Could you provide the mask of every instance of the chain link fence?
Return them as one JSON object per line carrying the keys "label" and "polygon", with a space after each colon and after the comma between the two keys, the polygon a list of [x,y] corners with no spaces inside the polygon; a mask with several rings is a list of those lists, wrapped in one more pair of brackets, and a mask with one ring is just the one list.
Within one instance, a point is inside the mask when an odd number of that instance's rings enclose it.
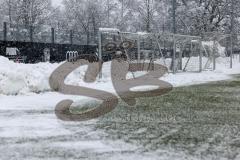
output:
{"label": "chain link fence", "polygon": [[52,27],[48,25],[34,26],[26,26],[19,24],[12,24],[4,22],[2,29],[0,29],[0,40],[4,41],[13,41],[26,42],[47,43],[65,44],[82,45],[91,45],[96,44],[96,35],[95,35],[91,33],[85,33],[72,30],[68,30],[56,28],[50,28]]}

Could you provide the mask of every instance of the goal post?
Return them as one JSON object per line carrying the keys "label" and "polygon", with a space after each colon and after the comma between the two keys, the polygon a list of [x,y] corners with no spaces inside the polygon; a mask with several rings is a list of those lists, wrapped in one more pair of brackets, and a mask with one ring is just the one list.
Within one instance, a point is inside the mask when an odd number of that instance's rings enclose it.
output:
{"label": "goal post", "polygon": [[140,63],[143,62],[147,62],[151,63],[153,62],[161,64],[167,67],[171,73],[186,72],[201,72],[205,70],[212,70],[216,69],[217,65],[216,61],[220,52],[225,52],[226,45],[221,47],[220,41],[221,41],[230,35],[226,35],[217,33],[206,33],[202,36],[183,35],[179,34],[167,33],[153,33],[139,32],[135,33],[129,32],[121,32],[120,30],[113,28],[99,28],[99,44],[98,55],[100,60],[105,61],[109,61],[113,57],[109,57],[108,51],[104,48],[106,44],[113,43],[113,45],[119,46],[119,44],[125,41],[131,42],[132,45],[130,49],[124,50],[127,55],[127,60],[129,63],[136,62]]}
{"label": "goal post", "polygon": [[[168,33],[153,33],[139,32],[135,33],[129,32],[121,32],[120,30],[112,28],[100,28],[98,37],[99,43],[99,47],[98,51],[99,59],[104,61],[108,59],[107,56],[107,52],[104,47],[107,43],[114,43],[118,45],[124,41],[129,41],[133,44],[131,49],[127,50],[126,51],[128,58],[128,62],[135,61],[139,63],[142,61],[157,61],[157,63],[161,63],[167,67],[174,73],[178,72],[183,70],[183,66],[186,70],[186,59],[185,62],[182,58],[187,59],[191,54],[186,55],[186,46],[194,42],[195,46],[201,42],[201,37],[195,36],[184,35]],[[199,68],[202,64],[200,64],[202,56],[198,52],[197,56],[199,57],[198,63],[197,61],[198,67],[198,71],[202,71]]]}

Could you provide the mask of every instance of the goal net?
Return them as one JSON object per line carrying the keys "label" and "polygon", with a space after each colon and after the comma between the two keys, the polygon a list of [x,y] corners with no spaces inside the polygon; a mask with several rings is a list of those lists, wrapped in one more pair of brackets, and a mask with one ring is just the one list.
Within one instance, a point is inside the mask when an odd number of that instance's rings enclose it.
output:
{"label": "goal net", "polygon": [[99,34],[99,56],[105,61],[109,61],[113,59],[116,52],[120,50],[126,54],[126,59],[129,63],[136,62],[153,63],[153,62],[161,64],[169,68],[169,71],[176,72],[198,72],[204,70],[213,70],[216,68],[216,64],[217,58],[222,57],[226,57],[227,53],[227,39],[228,35],[222,35],[215,33],[206,33],[204,37],[184,35],[175,34],[167,33],[153,33],[137,32],[139,33],[122,32],[117,29],[108,29],[100,29]]}

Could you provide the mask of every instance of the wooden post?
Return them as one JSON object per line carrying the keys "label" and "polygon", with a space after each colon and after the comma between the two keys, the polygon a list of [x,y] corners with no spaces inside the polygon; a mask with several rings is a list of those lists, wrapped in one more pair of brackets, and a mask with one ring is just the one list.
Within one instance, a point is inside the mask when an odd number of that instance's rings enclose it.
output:
{"label": "wooden post", "polygon": [[8,23],[4,22],[3,35],[3,40],[6,41],[7,41],[7,24]]}

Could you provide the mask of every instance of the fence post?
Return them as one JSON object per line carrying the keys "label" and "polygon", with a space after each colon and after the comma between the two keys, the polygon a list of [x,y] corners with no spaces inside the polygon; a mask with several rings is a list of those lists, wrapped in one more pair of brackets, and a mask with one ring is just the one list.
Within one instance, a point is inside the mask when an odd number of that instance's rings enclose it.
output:
{"label": "fence post", "polygon": [[[98,54],[100,63],[102,63],[102,35],[101,31],[99,31],[98,36],[99,46],[98,51],[99,53]],[[99,74],[99,77],[101,80],[102,76],[102,69],[101,67]]]}
{"label": "fence post", "polygon": [[140,43],[140,35],[138,35],[137,44],[138,60],[138,65],[140,62],[141,58],[140,54],[141,56],[141,50],[140,46],[141,48]]}
{"label": "fence post", "polygon": [[231,33],[231,47],[230,60],[230,67],[232,70],[233,66],[233,33]]}
{"label": "fence post", "polygon": [[200,49],[199,53],[200,51],[199,60],[199,72],[202,72],[202,60],[203,56],[202,49],[202,40],[199,40],[199,51]]}
{"label": "fence post", "polygon": [[73,42],[73,30],[70,30],[70,43],[72,46]]}
{"label": "fence post", "polygon": [[234,15],[234,0],[231,0],[231,46],[230,61],[230,67],[232,70],[233,66],[233,45],[234,47],[233,42],[234,44],[233,40],[234,26],[234,18],[235,20]]}
{"label": "fence post", "polygon": [[51,28],[51,41],[53,45],[55,42],[55,32],[54,28]]}
{"label": "fence post", "polygon": [[173,18],[173,33],[176,34],[177,33],[176,24],[176,8],[177,10],[176,0],[172,0],[172,4],[173,16],[172,14]]}
{"label": "fence post", "polygon": [[[184,45],[184,43],[182,44],[183,46],[177,46],[180,47],[179,58],[179,64],[178,67],[179,65],[179,70],[181,70],[182,72],[183,68],[183,63],[182,65],[183,61],[183,52],[185,43]],[[180,43],[180,45],[181,45],[181,44]]]}
{"label": "fence post", "polygon": [[30,42],[33,42],[33,26],[30,26]]}
{"label": "fence post", "polygon": [[216,70],[216,38],[214,38],[213,47],[213,70]]}
{"label": "fence post", "polygon": [[7,23],[5,21],[3,27],[4,27],[3,30],[3,40],[6,41],[7,41]]}
{"label": "fence post", "polygon": [[173,38],[174,39],[173,46],[173,51],[172,62],[173,74],[176,74],[176,38],[174,33]]}
{"label": "fence post", "polygon": [[51,28],[51,43],[53,43],[49,46],[51,46],[50,49],[51,47],[50,51],[50,55],[53,55],[54,54],[54,50],[55,38],[55,32],[54,28]]}

